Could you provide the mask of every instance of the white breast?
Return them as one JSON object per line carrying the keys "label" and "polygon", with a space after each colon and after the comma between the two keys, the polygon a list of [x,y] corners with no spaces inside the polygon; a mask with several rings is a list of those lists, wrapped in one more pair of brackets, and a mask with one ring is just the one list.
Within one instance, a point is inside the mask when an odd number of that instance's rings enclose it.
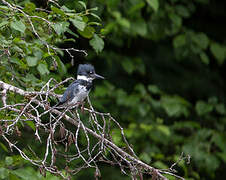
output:
{"label": "white breast", "polygon": [[68,104],[74,105],[78,103],[83,102],[88,95],[89,94],[89,90],[88,92],[85,86],[83,86],[79,85],[78,87],[78,91],[76,92],[74,92],[74,97],[70,103]]}

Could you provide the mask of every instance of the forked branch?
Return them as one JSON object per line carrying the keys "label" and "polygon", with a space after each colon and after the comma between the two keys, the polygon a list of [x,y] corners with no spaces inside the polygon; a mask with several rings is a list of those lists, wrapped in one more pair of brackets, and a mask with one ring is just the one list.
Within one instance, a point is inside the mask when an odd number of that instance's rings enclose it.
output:
{"label": "forked branch", "polygon": [[[95,110],[88,98],[89,108],[84,108],[86,115],[81,115],[78,108],[75,110],[70,108],[58,109],[50,106],[49,99],[55,97],[60,97],[53,91],[63,83],[53,84],[55,81],[51,78],[40,91],[28,92],[4,82],[0,80],[0,87],[2,90],[2,97],[3,107],[0,108],[0,112],[11,112],[11,119],[1,119],[0,121],[2,138],[7,142],[11,150],[16,149],[22,157],[40,168],[40,172],[44,175],[46,171],[62,176],[64,179],[69,177],[62,172],[61,167],[57,167],[56,162],[62,158],[66,161],[65,170],[70,174],[75,174],[85,168],[96,168],[95,175],[96,178],[100,176],[100,171],[98,167],[98,162],[104,162],[109,163],[112,165],[118,165],[123,173],[131,175],[132,179],[142,178],[142,174],[148,174],[154,179],[168,179],[162,175],[167,174],[183,180],[183,178],[173,173],[173,166],[168,170],[163,170],[157,169],[143,162],[137,157],[127,141],[122,128],[118,122],[112,117],[110,113],[102,113]],[[37,157],[35,148],[32,149],[32,144],[28,147],[35,157],[27,155],[17,144],[12,142],[12,134],[19,131],[22,127],[18,127],[19,122],[26,122],[28,121],[32,122],[35,126],[34,135],[38,140],[37,143],[41,143],[46,147],[42,157]],[[125,147],[121,148],[112,141],[112,131],[115,129],[120,129],[122,140]],[[24,101],[16,104],[9,104],[7,95],[10,91],[15,93],[24,97]],[[88,117],[86,123],[81,120],[84,116]],[[62,149],[63,145],[64,145],[64,152]],[[68,123],[72,125],[69,127]],[[79,161],[78,165],[75,163]],[[20,130],[21,131],[23,135],[23,130]],[[67,79],[65,82],[71,79]]]}

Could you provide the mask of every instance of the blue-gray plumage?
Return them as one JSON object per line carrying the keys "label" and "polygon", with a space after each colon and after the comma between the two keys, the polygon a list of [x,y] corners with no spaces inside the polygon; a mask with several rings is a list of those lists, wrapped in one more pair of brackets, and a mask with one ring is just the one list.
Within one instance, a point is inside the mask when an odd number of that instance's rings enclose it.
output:
{"label": "blue-gray plumage", "polygon": [[78,105],[83,102],[88,95],[92,86],[92,81],[97,78],[102,79],[104,79],[105,78],[95,73],[95,70],[93,66],[89,64],[80,64],[78,68],[77,75],[77,80],[76,80],[71,84],[69,86],[66,90],[63,95],[59,100],[59,103],[55,106],[64,105],[68,106],[71,105]]}

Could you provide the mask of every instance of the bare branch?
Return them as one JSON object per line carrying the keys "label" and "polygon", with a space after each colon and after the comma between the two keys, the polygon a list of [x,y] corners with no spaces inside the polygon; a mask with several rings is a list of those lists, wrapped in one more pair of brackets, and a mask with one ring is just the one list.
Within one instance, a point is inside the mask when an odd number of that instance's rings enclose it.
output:
{"label": "bare branch", "polygon": [[[55,81],[54,79],[50,79],[42,88],[39,92],[28,92],[4,82],[0,80],[0,87],[5,94],[10,91],[25,97],[25,98],[29,97],[26,103],[17,102],[17,104],[12,105],[8,104],[3,98],[5,102],[4,107],[0,108],[0,112],[9,110],[14,112],[15,118],[7,121],[2,119],[0,122],[8,123],[6,126],[1,128],[1,134],[3,138],[9,145],[10,149],[16,149],[24,159],[39,167],[41,172],[48,171],[66,178],[62,173],[61,168],[54,166],[55,162],[63,158],[67,161],[66,162],[71,164],[71,166],[66,165],[68,174],[75,174],[85,168],[95,168],[95,177],[100,177],[100,172],[97,163],[99,161],[109,163],[112,165],[118,165],[123,173],[126,174],[130,172],[132,180],[133,179],[141,178],[144,173],[156,178],[157,179],[168,179],[162,175],[165,174],[170,175],[177,178],[184,179],[169,170],[163,170],[157,169],[139,160],[132,148],[129,144],[124,134],[123,129],[116,119],[113,118],[110,113],[103,113],[96,111],[93,107],[89,98],[88,97],[89,107],[84,108],[85,114],[81,114],[78,109],[74,109],[70,107],[60,110],[50,106],[48,100],[50,96],[59,97],[60,95],[55,94],[54,90],[70,79],[68,79],[63,82],[53,85]],[[17,124],[19,122],[25,122],[29,121],[35,124],[34,136],[38,139],[37,143],[39,142],[45,144],[45,152],[42,157],[37,158],[30,157],[18,147],[16,143],[11,142],[11,136],[15,130],[19,131]],[[114,143],[110,134],[110,126],[119,128],[124,143],[126,147],[121,148]],[[28,148],[33,154],[37,154],[34,148],[28,144]],[[84,163],[80,163],[76,168],[74,163],[76,159]],[[178,161],[171,166],[171,170],[180,161]],[[65,152],[62,151],[62,145],[65,145]],[[84,123],[84,118],[89,120]],[[129,153],[124,150],[125,148],[129,150]],[[43,135],[39,135],[41,131]],[[47,134],[44,137],[43,133]],[[55,132],[60,132],[60,136],[59,134]],[[182,156],[181,160],[185,158]]]}

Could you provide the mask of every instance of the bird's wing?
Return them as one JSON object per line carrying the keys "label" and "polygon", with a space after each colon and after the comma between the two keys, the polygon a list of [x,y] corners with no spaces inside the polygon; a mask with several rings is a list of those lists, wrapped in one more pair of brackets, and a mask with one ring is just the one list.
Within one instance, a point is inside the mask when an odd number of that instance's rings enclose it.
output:
{"label": "bird's wing", "polygon": [[60,104],[62,104],[68,101],[69,99],[70,101],[73,97],[73,94],[75,94],[79,91],[78,86],[79,85],[77,81],[75,81],[71,84],[70,85],[66,90],[63,95],[60,99]]}

